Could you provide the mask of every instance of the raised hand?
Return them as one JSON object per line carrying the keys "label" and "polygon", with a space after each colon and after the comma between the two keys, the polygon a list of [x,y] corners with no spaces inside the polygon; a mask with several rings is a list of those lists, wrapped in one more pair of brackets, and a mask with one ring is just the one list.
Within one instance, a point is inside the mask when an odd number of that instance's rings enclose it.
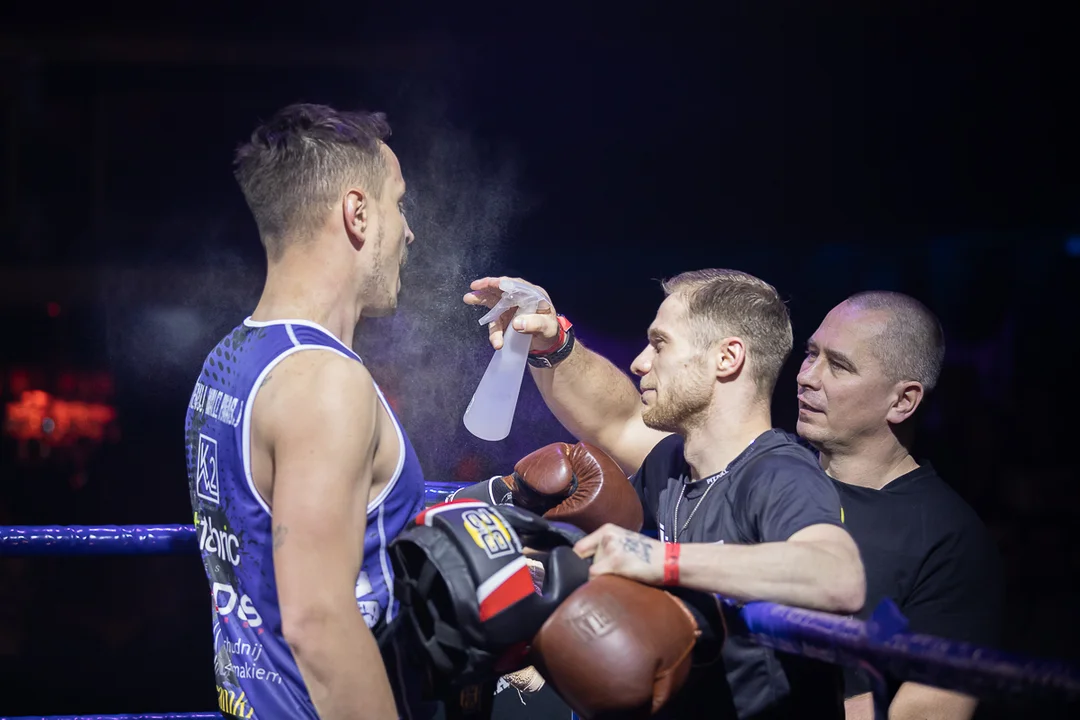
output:
{"label": "raised hand", "polygon": [[[518,308],[511,308],[488,324],[489,340],[493,349],[498,350],[502,348],[504,332],[512,321],[515,330],[524,334],[532,335],[532,350],[539,351],[548,350],[556,341],[560,333],[555,310],[546,291],[540,287],[517,278],[511,278],[516,281],[526,283],[537,289],[547,300],[538,305],[536,313],[519,315]],[[463,300],[466,304],[493,308],[502,296],[502,291],[499,286],[504,277],[485,277],[473,281],[470,285],[470,291],[463,296]]]}

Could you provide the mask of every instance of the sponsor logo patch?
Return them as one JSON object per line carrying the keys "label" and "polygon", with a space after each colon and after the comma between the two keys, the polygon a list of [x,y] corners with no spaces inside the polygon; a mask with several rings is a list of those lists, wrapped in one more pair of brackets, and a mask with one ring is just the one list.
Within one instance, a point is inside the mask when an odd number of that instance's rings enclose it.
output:
{"label": "sponsor logo patch", "polygon": [[483,508],[464,510],[462,517],[466,530],[478,546],[485,552],[488,557],[493,559],[513,554],[517,551],[510,532],[500,517],[488,510]]}

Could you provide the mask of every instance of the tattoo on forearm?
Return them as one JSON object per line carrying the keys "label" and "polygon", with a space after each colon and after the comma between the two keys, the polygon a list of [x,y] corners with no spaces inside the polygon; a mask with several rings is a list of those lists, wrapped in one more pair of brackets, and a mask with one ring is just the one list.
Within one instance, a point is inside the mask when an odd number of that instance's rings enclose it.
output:
{"label": "tattoo on forearm", "polygon": [[623,538],[623,549],[628,552],[633,554],[648,564],[651,560],[651,547],[642,537],[628,535]]}
{"label": "tattoo on forearm", "polygon": [[283,545],[287,531],[287,527],[283,525],[277,525],[273,530],[273,550],[278,550]]}

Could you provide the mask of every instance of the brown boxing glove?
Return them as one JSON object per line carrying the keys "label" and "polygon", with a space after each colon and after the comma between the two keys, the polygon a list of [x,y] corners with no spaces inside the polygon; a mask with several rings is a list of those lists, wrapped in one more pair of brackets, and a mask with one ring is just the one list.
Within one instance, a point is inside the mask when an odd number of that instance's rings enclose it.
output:
{"label": "brown boxing glove", "polygon": [[511,504],[543,516],[549,520],[565,522],[589,533],[608,522],[636,532],[643,526],[643,509],[637,493],[617,463],[600,449],[586,443],[571,444],[560,442],[547,445],[529,454],[516,464],[513,473],[463,488],[452,495],[451,499],[472,498],[495,504]]}
{"label": "brown boxing glove", "polygon": [[665,591],[614,575],[603,575],[582,586],[567,598],[546,621],[534,639],[530,658],[542,677],[583,720],[647,718],[662,708],[682,687],[690,672],[693,651],[700,632],[694,616],[682,602]]}

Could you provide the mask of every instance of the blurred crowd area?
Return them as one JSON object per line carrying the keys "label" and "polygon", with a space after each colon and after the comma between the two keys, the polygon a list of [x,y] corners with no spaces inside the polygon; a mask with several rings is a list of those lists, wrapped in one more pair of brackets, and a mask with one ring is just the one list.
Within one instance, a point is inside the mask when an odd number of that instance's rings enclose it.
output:
{"label": "blurred crowd area", "polygon": [[[941,313],[948,340],[946,367],[938,390],[924,410],[918,456],[930,460],[995,532],[1008,574],[1009,620],[1005,648],[1053,658],[1073,658],[1080,635],[1070,620],[1079,598],[1071,580],[1080,572],[1080,542],[1074,532],[1080,487],[1071,453],[1070,418],[1078,398],[1074,380],[1073,299],[1078,260],[1061,244],[987,242],[988,252],[969,275],[940,268],[912,284],[915,273],[888,275],[889,258],[855,247],[822,246],[808,263],[831,264],[836,281],[824,291],[800,281],[791,269],[766,272],[751,254],[731,263],[767,277],[790,299],[797,344],[773,398],[776,425],[793,431],[795,418],[795,373],[805,340],[831,305],[865,285],[914,291]],[[203,709],[214,706],[210,656],[210,603],[201,567],[195,557],[0,559],[0,676],[13,688],[43,688],[41,671],[46,666],[63,675],[47,691],[15,692],[4,699],[8,713]],[[190,508],[182,455],[182,422],[190,384],[182,371],[166,377],[124,372],[122,359],[85,368],[87,381],[65,384],[70,401],[81,392],[116,409],[96,439],[50,444],[47,434],[42,439],[16,439],[9,430],[1,443],[0,524],[137,524],[190,522]],[[393,344],[376,342],[416,309],[406,301],[397,320],[377,321],[361,331],[356,343],[411,435],[429,480],[475,482],[508,471],[518,458],[549,441],[572,440],[544,407],[532,381],[524,382],[512,436],[500,444],[471,438],[459,420],[492,351],[477,326],[462,357],[440,359],[435,345],[395,360]],[[609,308],[589,303],[580,291],[546,282],[560,308],[575,320],[580,339],[625,369],[639,350],[659,292],[652,280],[642,286],[649,302],[643,300],[625,322],[637,322],[641,334],[613,335],[603,320]],[[1,393],[9,415],[26,370],[12,374],[9,367]],[[47,362],[29,376],[54,391],[49,379],[56,376]],[[209,348],[227,323],[208,329],[200,347]],[[63,321],[43,311],[28,327]],[[200,358],[194,353],[185,369],[194,374]],[[461,304],[463,324],[477,313]],[[434,385],[423,382],[424,373],[439,375]],[[979,253],[954,253],[961,263]],[[78,366],[78,347],[65,357]]]}

